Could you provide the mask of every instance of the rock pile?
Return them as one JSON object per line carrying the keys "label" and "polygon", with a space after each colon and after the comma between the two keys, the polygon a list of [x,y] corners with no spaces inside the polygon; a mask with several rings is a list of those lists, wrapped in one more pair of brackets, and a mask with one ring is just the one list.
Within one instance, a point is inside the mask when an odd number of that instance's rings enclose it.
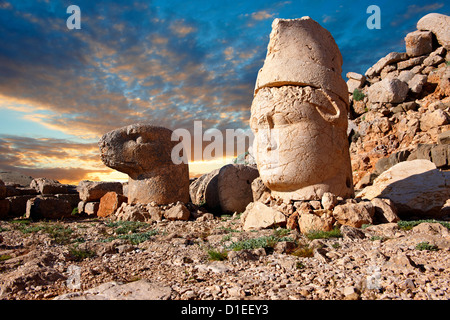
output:
{"label": "rock pile", "polygon": [[77,206],[79,199],[75,186],[62,184],[55,180],[44,178],[31,179],[30,185],[25,186],[15,183],[7,182],[6,184],[0,180],[0,218],[6,219],[26,216],[24,217],[35,219],[48,218],[50,219],[67,217],[71,215],[73,211]]}
{"label": "rock pile", "polygon": [[428,14],[417,23],[417,30],[406,35],[405,40],[406,52],[392,52],[382,58],[366,71],[365,75],[351,72],[347,74],[352,114],[349,123],[350,150],[352,159],[353,178],[356,190],[372,183],[375,177],[399,162],[408,160],[423,159],[432,161],[438,168],[445,169],[449,167],[449,143],[446,137],[450,128],[450,75],[448,38],[450,17],[438,14]]}

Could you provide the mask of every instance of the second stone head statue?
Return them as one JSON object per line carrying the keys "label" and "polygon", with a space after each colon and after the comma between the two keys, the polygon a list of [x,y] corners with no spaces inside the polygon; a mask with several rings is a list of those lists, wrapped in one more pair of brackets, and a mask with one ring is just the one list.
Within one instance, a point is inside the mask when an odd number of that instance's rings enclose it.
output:
{"label": "second stone head statue", "polygon": [[347,132],[348,98],[347,85],[341,75],[342,69],[342,56],[331,34],[310,17],[289,20],[274,19],[265,61],[258,74],[251,111],[250,125],[255,137],[253,150],[260,175],[265,185],[271,190],[272,194],[286,201],[295,200],[309,200],[320,199],[325,192],[331,192],[338,196],[346,198],[354,196]]}

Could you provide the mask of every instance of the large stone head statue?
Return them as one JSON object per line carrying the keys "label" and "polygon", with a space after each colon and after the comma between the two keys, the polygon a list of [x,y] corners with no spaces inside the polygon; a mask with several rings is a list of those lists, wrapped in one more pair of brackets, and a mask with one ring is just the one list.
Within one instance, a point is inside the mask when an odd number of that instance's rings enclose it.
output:
{"label": "large stone head statue", "polygon": [[100,139],[99,143],[101,158],[105,165],[129,175],[128,203],[149,203],[153,201],[159,204],[166,204],[179,201],[188,202],[189,198],[189,176],[188,165],[183,163],[177,165],[172,162],[171,155],[172,149],[179,141],[171,141],[172,131],[167,128],[143,124],[133,124],[107,133]]}
{"label": "large stone head statue", "polygon": [[273,23],[267,54],[263,68],[259,71],[251,111],[250,125],[255,136],[253,150],[260,175],[264,183],[275,195],[287,201],[320,199],[324,192],[332,192],[338,196],[349,197],[354,195],[347,135],[348,96],[346,83],[341,76],[342,57],[336,44],[330,33],[309,17],[290,20],[275,19]]}

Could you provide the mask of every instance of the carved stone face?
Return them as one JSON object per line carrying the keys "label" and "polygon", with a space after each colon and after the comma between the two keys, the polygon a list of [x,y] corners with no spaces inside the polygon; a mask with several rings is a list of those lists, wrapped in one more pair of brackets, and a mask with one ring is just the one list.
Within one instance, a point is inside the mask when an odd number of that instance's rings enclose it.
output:
{"label": "carved stone face", "polygon": [[132,125],[115,130],[105,134],[99,143],[102,161],[108,166],[116,170],[126,173],[131,176],[137,176],[168,165],[173,165],[171,158],[171,151],[177,142],[172,142],[171,137],[172,131],[166,128],[140,124],[136,125]]}
{"label": "carved stone face", "polygon": [[346,130],[347,126],[347,106],[336,94],[308,86],[304,87],[296,86],[283,86],[262,88],[255,95],[251,109],[250,125],[255,135],[253,150],[261,178],[268,188],[273,191],[285,193],[298,193],[292,197],[308,199],[320,198],[324,192],[333,190],[335,194],[342,195],[341,188],[353,192]]}
{"label": "carved stone face", "polygon": [[180,142],[171,140],[172,131],[166,128],[141,124],[135,124],[114,130],[104,135],[99,142],[101,158],[105,165],[129,175],[128,200],[130,204],[140,203],[144,204],[154,202],[161,204],[173,203],[179,201],[185,202],[189,201],[189,174],[188,165],[184,163],[174,164],[171,157],[172,149]]}

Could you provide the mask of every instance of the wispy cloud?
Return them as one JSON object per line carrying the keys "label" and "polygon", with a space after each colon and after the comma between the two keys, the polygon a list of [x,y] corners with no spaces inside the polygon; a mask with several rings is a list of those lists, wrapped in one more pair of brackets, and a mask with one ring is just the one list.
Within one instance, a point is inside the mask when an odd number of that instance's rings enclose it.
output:
{"label": "wispy cloud", "polygon": [[439,9],[443,7],[445,5],[442,3],[429,3],[431,4],[419,5],[413,4],[408,6],[406,10],[403,14],[399,14],[391,23],[392,26],[397,26],[401,24],[419,14],[422,14],[432,12]]}

